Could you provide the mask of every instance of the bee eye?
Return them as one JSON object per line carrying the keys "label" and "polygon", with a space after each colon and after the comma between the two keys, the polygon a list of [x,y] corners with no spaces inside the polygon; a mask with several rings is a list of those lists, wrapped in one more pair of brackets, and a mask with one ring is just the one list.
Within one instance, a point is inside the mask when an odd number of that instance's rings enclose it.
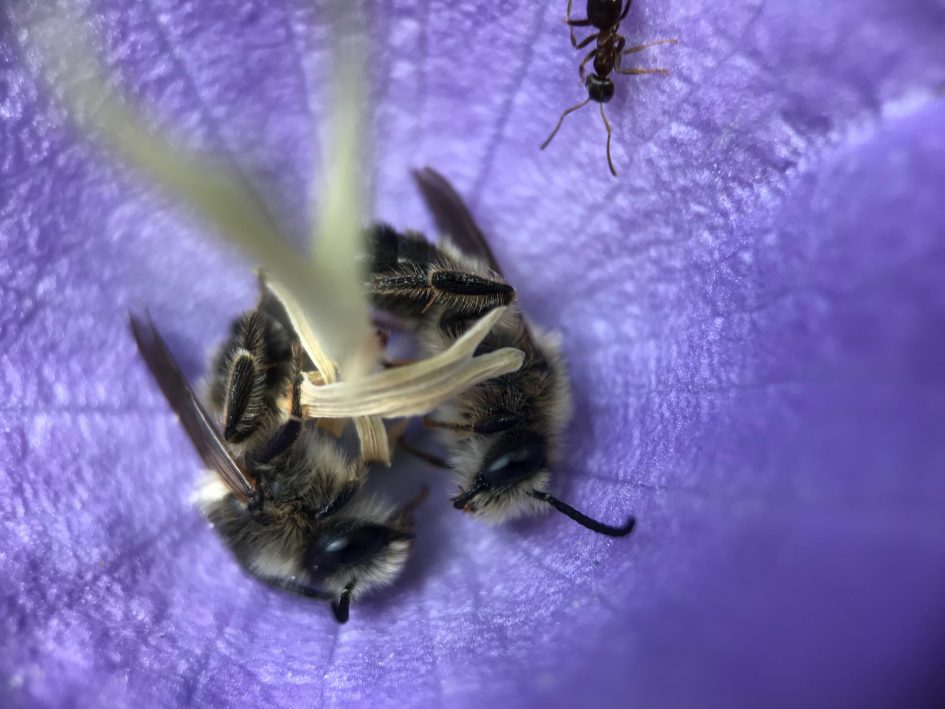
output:
{"label": "bee eye", "polygon": [[341,568],[355,565],[377,553],[393,540],[399,536],[395,530],[381,525],[367,525],[339,532],[327,532],[314,539],[306,552],[306,565],[316,578],[323,578]]}
{"label": "bee eye", "polygon": [[499,447],[480,474],[481,481],[489,486],[507,485],[512,484],[531,476],[541,468],[545,466],[546,461],[544,440],[536,436],[529,436],[523,440],[519,439],[512,444],[516,447],[510,447],[506,444]]}

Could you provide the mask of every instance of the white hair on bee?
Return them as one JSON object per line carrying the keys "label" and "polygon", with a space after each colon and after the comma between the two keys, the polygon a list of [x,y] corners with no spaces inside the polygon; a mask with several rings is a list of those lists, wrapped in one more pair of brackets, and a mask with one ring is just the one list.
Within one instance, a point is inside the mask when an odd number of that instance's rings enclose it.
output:
{"label": "white hair on bee", "polygon": [[337,582],[334,578],[325,583],[325,589],[338,594],[352,582],[357,581],[351,593],[352,600],[360,600],[383,588],[388,587],[393,584],[402,572],[409,556],[411,542],[406,540],[396,540],[389,543],[377,553],[356,567],[342,571],[337,574]]}
{"label": "white hair on bee", "polygon": [[560,332],[538,326],[523,316],[536,348],[541,352],[552,374],[552,386],[546,397],[544,404],[548,419],[548,428],[552,432],[553,444],[549,449],[549,459],[554,463],[559,463],[563,435],[573,410],[570,380],[562,351],[562,340]]}
{"label": "white hair on bee", "polygon": [[[352,600],[358,600],[380,589],[391,585],[402,572],[408,558],[411,545],[411,541],[407,539],[397,539],[389,543],[376,553],[355,567],[338,571],[330,580],[330,588],[327,582],[325,588],[337,594],[349,584],[356,581],[352,595]],[[392,521],[396,519],[401,512],[387,500],[368,493],[361,493],[337,516],[340,522],[350,521],[363,524],[378,520]]]}
{"label": "white hair on bee", "polygon": [[225,485],[216,471],[210,470],[206,470],[199,477],[189,498],[190,503],[196,505],[205,515],[207,510],[210,506],[219,502],[231,494],[229,488]]}

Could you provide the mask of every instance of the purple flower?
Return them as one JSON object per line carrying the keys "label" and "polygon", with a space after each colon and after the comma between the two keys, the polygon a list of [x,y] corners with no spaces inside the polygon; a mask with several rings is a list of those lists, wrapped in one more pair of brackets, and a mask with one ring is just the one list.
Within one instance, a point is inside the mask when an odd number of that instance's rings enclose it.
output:
{"label": "purple flower", "polygon": [[[623,27],[631,43],[675,35],[681,44],[632,55],[635,66],[669,66],[672,77],[621,77],[610,110],[619,180],[609,177],[599,116],[589,108],[570,117],[548,151],[537,150],[562,110],[585,97],[562,19],[566,3],[399,1],[368,4],[376,125],[373,215],[406,227],[431,228],[408,171],[428,163],[450,177],[471,204],[530,315],[563,333],[577,404],[555,490],[593,516],[615,522],[632,510],[639,528],[626,540],[597,537],[558,515],[494,530],[452,510],[444,480],[419,516],[417,552],[397,587],[352,609],[352,622],[339,628],[323,607],[269,590],[244,575],[188,500],[199,462],[141,363],[125,326],[128,308],[148,306],[194,378],[232,315],[253,301],[253,275],[174,205],[80,137],[26,66],[16,22],[0,18],[0,390],[4,415],[0,451],[0,705],[121,704],[494,705],[741,706],[904,706],[945,694],[940,672],[945,643],[945,385],[945,10],[940,3],[638,0]],[[229,156],[300,232],[306,222],[328,55],[326,15],[300,0],[266,3],[103,0],[84,4],[104,56],[130,95],[153,110],[160,125],[199,149]],[[416,485],[409,460],[387,474]]]}

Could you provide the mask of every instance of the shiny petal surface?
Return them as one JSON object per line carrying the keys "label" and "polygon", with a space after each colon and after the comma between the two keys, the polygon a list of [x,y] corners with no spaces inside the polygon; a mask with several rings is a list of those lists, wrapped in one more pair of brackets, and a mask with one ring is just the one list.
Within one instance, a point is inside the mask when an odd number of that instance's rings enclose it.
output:
{"label": "shiny petal surface", "polygon": [[[436,493],[419,516],[417,553],[398,587],[354,608],[349,625],[337,627],[324,608],[262,588],[242,573],[188,500],[199,463],[137,355],[126,328],[127,309],[147,306],[194,378],[232,315],[252,302],[253,276],[179,209],[79,136],[29,68],[29,38],[16,14],[37,3],[13,2],[0,18],[0,523],[0,705],[480,705],[709,706],[901,706],[945,692],[939,671],[945,646],[945,212],[945,6],[927,0],[836,2],[637,0],[623,28],[630,44],[671,36],[681,43],[631,55],[634,66],[667,66],[673,75],[619,77],[610,112],[619,180],[607,174],[601,118],[591,108],[572,115],[547,151],[537,150],[562,110],[584,98],[563,18],[566,3],[391,0],[364,5],[374,86],[374,215],[402,226],[430,227],[408,169],[429,163],[451,178],[471,204],[530,315],[563,333],[577,402],[556,492],[606,521],[635,512],[639,529],[626,540],[597,538],[561,517],[486,529],[449,508],[447,485],[429,472]],[[143,0],[78,2],[118,83],[175,136],[238,165],[298,234],[308,222],[324,80],[330,73],[325,3]],[[407,461],[390,472],[415,488],[422,471]]]}

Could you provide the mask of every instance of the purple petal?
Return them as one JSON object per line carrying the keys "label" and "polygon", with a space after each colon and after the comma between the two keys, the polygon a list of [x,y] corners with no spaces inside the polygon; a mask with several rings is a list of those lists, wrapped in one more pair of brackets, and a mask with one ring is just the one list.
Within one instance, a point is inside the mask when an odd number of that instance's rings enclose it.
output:
{"label": "purple petal", "polygon": [[[376,214],[403,226],[430,226],[407,171],[428,163],[453,179],[490,235],[529,313],[564,332],[577,405],[556,490],[574,504],[610,522],[633,510],[639,530],[625,540],[599,539],[559,517],[500,529],[486,529],[448,508],[445,483],[420,516],[418,552],[397,588],[352,610],[352,622],[339,629],[322,607],[270,591],[245,577],[187,499],[199,464],[140,362],[125,329],[126,310],[147,304],[194,376],[231,315],[252,301],[252,275],[176,209],[76,135],[27,69],[13,20],[0,19],[0,383],[4,412],[0,473],[0,704],[216,703],[457,705],[597,702],[614,705],[904,705],[944,693],[940,674],[945,616],[945,294],[945,128],[945,9],[929,2],[794,3],[638,1],[624,26],[630,43],[676,35],[681,44],[632,55],[636,66],[670,66],[672,78],[621,77],[610,110],[619,180],[606,173],[603,129],[592,107],[570,117],[548,151],[537,150],[562,109],[584,98],[561,17],[566,3],[387,2],[371,16],[376,93]],[[102,51],[130,94],[196,148],[230,156],[300,231],[307,220],[316,122],[327,72],[327,28],[306,3],[110,2],[92,3]]]}

